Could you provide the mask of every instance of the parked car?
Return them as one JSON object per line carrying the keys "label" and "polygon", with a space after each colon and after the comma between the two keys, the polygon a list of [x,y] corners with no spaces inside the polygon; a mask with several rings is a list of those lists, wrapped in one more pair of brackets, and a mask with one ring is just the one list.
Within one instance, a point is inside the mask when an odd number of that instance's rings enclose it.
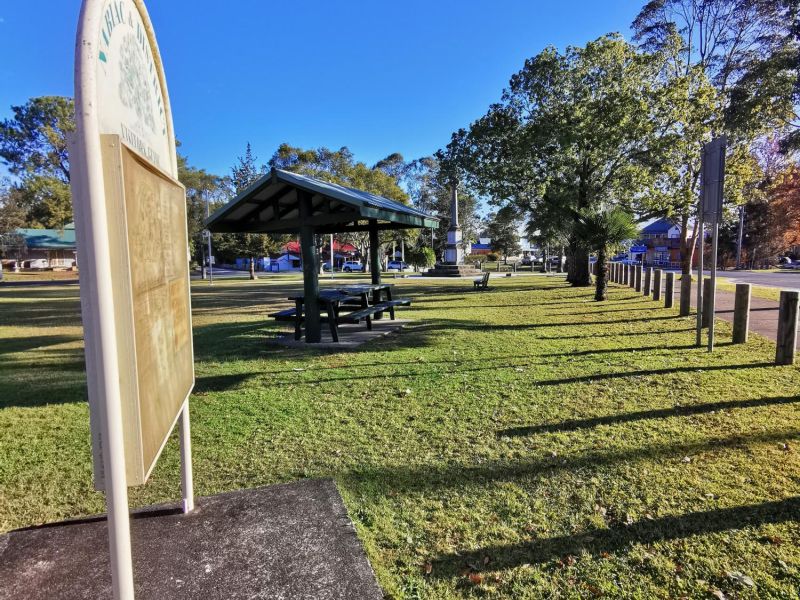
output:
{"label": "parked car", "polygon": [[342,270],[347,273],[356,271],[360,272],[364,270],[364,265],[358,262],[354,261],[347,261],[343,263]]}
{"label": "parked car", "polygon": [[323,263],[322,266],[323,271],[330,271],[331,269],[331,265],[329,261],[327,261]]}
{"label": "parked car", "polygon": [[779,264],[780,268],[785,269],[800,269],[800,261],[793,260],[789,257],[785,256],[779,258]]}
{"label": "parked car", "polygon": [[523,266],[531,266],[533,263],[533,259],[529,256],[525,256],[521,258],[520,264]]}
{"label": "parked car", "polygon": [[400,261],[395,260],[387,262],[387,269],[392,269],[402,271],[404,271],[410,268],[407,263]]}
{"label": "parked car", "polygon": [[24,262],[23,265],[31,269],[46,269],[49,267],[49,263],[47,259],[41,258],[39,259],[32,259]]}

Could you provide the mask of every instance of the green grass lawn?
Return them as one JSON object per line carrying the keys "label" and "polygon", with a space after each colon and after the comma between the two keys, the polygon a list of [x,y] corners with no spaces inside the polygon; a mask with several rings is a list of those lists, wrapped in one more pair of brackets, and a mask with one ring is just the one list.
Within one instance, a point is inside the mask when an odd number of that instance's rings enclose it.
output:
{"label": "green grass lawn", "polygon": [[[729,598],[797,598],[800,584],[800,374],[798,367],[773,367],[774,344],[755,335],[746,346],[729,346],[730,324],[718,322],[719,345],[713,354],[692,347],[695,323],[622,286],[612,286],[609,302],[594,303],[591,289],[571,289],[561,277],[525,276],[492,279],[490,292],[474,293],[471,281],[396,280],[415,303],[402,314],[415,320],[405,331],[344,354],[279,348],[264,343],[277,326],[266,321],[264,313],[300,285],[296,279],[195,283],[193,293],[197,385],[191,404],[196,492],[201,495],[310,477],[332,477],[337,483],[383,589],[389,598],[547,598],[551,597],[710,598],[719,590]],[[104,511],[104,497],[92,490],[89,430],[77,288],[73,287],[0,288],[0,530]],[[131,490],[131,504],[141,506],[180,498],[177,438],[170,440],[148,485]]]}

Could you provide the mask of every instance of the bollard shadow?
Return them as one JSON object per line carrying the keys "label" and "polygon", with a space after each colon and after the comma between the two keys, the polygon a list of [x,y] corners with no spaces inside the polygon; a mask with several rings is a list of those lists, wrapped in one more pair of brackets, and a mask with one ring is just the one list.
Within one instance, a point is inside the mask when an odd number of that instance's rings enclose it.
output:
{"label": "bollard shadow", "polygon": [[527,564],[538,564],[557,559],[586,552],[596,557],[609,553],[624,551],[634,544],[645,545],[660,542],[751,527],[795,521],[800,510],[800,498],[794,497],[779,500],[748,505],[702,511],[639,521],[631,524],[614,523],[607,528],[597,528],[578,534],[533,539],[518,544],[490,545],[475,550],[455,552],[437,557],[431,576],[437,578],[454,577],[463,571],[465,566],[484,565],[484,557],[491,557],[490,570],[508,569]]}
{"label": "bollard shadow", "polygon": [[543,433],[568,432],[592,428],[605,425],[615,425],[643,420],[667,418],[713,413],[719,411],[783,405],[800,403],[800,396],[790,396],[788,397],[773,397],[731,401],[723,401],[685,406],[675,406],[663,409],[655,409],[637,412],[569,420],[558,423],[516,427],[501,430],[497,432],[497,437],[519,437],[535,435]]}

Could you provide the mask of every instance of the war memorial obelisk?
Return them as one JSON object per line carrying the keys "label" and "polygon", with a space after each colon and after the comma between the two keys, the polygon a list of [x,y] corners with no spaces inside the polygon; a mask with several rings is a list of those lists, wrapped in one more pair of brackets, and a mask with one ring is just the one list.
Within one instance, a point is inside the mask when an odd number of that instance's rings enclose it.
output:
{"label": "war memorial obelisk", "polygon": [[481,275],[479,271],[472,266],[464,264],[464,252],[462,240],[462,233],[458,216],[458,200],[457,183],[453,183],[451,190],[451,223],[447,233],[447,242],[445,250],[445,263],[437,263],[434,268],[424,274],[430,276],[451,277],[470,276]]}

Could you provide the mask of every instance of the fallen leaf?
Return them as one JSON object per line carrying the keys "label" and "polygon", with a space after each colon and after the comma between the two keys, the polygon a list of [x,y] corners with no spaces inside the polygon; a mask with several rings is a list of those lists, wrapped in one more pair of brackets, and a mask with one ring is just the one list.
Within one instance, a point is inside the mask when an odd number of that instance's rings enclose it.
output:
{"label": "fallen leaf", "polygon": [[491,560],[489,556],[488,555],[484,557],[483,562],[484,565],[488,565],[489,564]]}
{"label": "fallen leaf", "polygon": [[754,587],[755,585],[754,581],[748,576],[741,573],[737,571],[727,573],[728,578],[735,582],[748,587]]}
{"label": "fallen leaf", "polygon": [[692,459],[690,457],[686,456],[682,459],[683,464],[684,463],[690,463]]}
{"label": "fallen leaf", "polygon": [[433,566],[431,562],[426,562],[423,567],[423,571],[426,575],[430,575],[432,571]]}
{"label": "fallen leaf", "polygon": [[481,574],[477,573],[470,573],[468,577],[469,577],[470,582],[475,585],[479,585],[481,584],[483,580],[483,576]]}
{"label": "fallen leaf", "polygon": [[717,589],[712,591],[712,595],[713,595],[720,600],[727,600],[727,596],[720,590]]}

